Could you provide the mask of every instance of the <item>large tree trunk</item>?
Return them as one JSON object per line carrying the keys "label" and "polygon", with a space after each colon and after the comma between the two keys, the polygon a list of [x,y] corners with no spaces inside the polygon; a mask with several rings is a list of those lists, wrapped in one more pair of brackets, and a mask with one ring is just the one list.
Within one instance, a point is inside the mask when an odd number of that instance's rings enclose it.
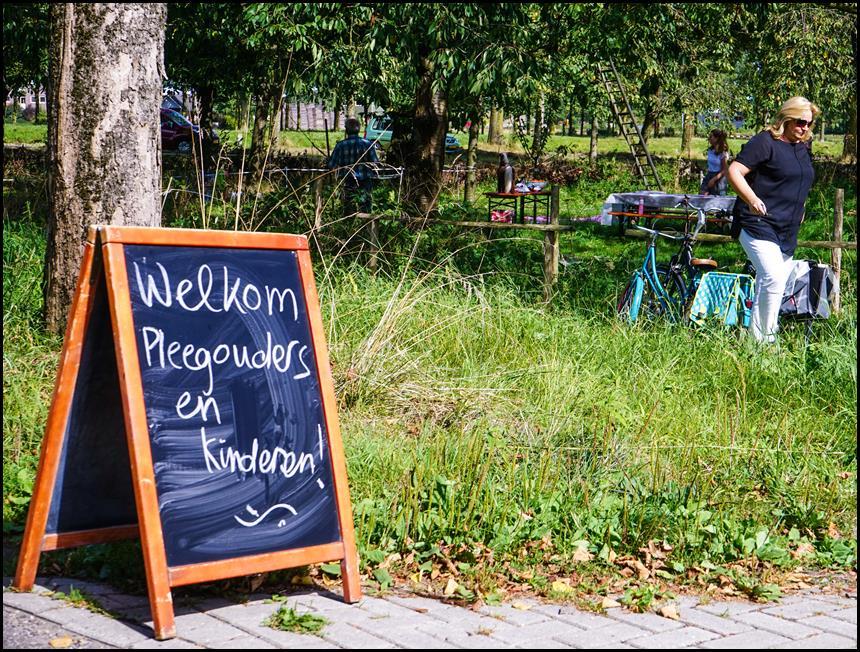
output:
{"label": "large tree trunk", "polygon": [[418,83],[410,149],[406,156],[405,191],[407,203],[422,216],[434,209],[441,187],[445,153],[445,139],[448,123],[446,91],[433,89],[434,67],[429,59],[422,56],[418,68]]}
{"label": "large tree trunk", "polygon": [[488,135],[488,143],[499,145],[501,145],[503,141],[503,109],[492,107],[490,113]]}
{"label": "large tree trunk", "polygon": [[643,122],[642,131],[642,139],[647,142],[651,135],[657,136],[658,124],[658,119],[659,105],[662,92],[662,86],[658,84],[652,95],[647,95],[646,106],[646,110]]}
{"label": "large tree trunk", "polygon": [[91,224],[158,226],[161,221],[161,152],[159,111],[162,96],[163,62],[166,5],[141,3],[109,4],[62,3],[52,7],[51,85],[49,136],[49,182],[51,203],[44,274],[45,319],[47,328],[54,333],[63,333],[75,290],[86,227]]}

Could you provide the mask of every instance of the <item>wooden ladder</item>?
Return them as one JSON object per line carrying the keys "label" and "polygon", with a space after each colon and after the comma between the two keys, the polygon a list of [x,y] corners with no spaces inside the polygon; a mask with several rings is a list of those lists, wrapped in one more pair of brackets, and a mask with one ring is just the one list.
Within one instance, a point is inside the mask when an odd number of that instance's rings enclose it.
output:
{"label": "wooden ladder", "polygon": [[598,62],[597,69],[609,100],[613,115],[630,150],[633,155],[635,168],[646,189],[663,191],[663,187],[655,165],[646,145],[635,117],[632,111],[620,77],[611,59],[608,64]]}

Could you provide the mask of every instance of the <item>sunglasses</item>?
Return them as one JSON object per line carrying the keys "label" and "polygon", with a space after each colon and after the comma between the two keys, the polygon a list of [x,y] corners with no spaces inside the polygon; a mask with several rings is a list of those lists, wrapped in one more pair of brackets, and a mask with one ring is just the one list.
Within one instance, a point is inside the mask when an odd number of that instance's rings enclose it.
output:
{"label": "sunglasses", "polygon": [[791,119],[794,121],[795,125],[802,128],[804,127],[811,126],[813,121],[811,120],[808,121],[803,119]]}

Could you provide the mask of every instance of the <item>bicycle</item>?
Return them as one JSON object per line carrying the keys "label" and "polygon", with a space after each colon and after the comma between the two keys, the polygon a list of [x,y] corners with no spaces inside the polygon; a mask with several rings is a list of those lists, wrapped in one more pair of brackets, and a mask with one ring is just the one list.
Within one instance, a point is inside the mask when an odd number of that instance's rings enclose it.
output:
{"label": "bicycle", "polygon": [[[647,318],[667,317],[673,322],[682,322],[689,318],[688,310],[703,273],[717,269],[717,263],[710,259],[694,258],[693,246],[699,232],[705,223],[705,213],[702,209],[692,206],[697,212],[697,225],[692,233],[686,229],[683,235],[678,236],[633,224],[634,228],[651,234],[642,266],[634,272],[623,291],[616,307],[617,313],[631,323],[635,322],[643,311]],[[678,252],[672,256],[668,265],[656,263],[656,243],[658,236],[681,242]]]}

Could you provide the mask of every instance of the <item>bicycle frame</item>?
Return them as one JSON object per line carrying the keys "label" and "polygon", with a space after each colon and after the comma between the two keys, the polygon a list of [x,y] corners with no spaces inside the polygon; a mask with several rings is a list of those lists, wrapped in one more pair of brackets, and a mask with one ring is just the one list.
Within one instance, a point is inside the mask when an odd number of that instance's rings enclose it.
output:
{"label": "bicycle frame", "polygon": [[651,235],[644,260],[641,268],[634,272],[631,303],[629,314],[629,322],[637,321],[645,292],[645,284],[650,285],[654,297],[659,301],[662,311],[670,316],[671,321],[677,321],[682,315],[682,306],[678,306],[672,299],[661,282],[658,274],[656,260],[656,241],[658,236],[673,237],[641,227],[636,227],[651,232]]}

